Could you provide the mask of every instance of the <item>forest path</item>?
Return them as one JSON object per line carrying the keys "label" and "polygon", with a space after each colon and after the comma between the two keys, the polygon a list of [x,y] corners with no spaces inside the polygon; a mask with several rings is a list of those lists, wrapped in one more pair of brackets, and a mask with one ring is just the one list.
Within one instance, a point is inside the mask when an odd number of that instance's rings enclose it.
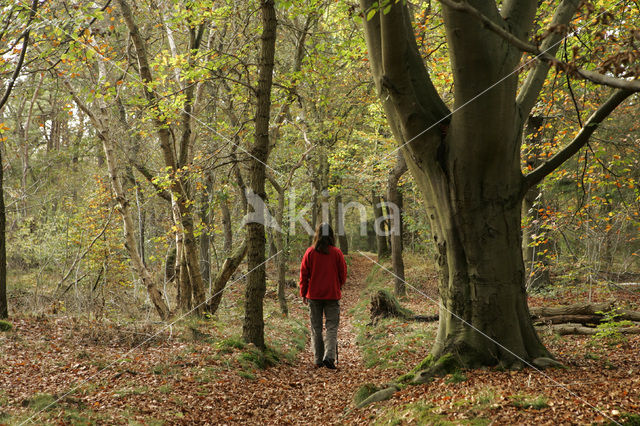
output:
{"label": "forest path", "polygon": [[[216,416],[221,412],[229,413],[227,417],[222,419],[208,418],[215,423],[310,424],[341,424],[352,405],[353,395],[361,385],[367,382],[384,380],[382,371],[365,368],[360,350],[356,344],[356,331],[349,311],[359,300],[361,294],[366,285],[365,279],[372,266],[371,261],[355,253],[350,260],[347,283],[343,289],[343,297],[341,301],[341,318],[338,336],[339,343],[338,370],[330,370],[326,368],[315,368],[309,341],[294,364],[283,363],[259,372],[254,380],[247,380],[242,383],[247,385],[243,390],[229,388],[223,383],[212,404],[215,408]],[[292,315],[308,324],[308,314],[306,309],[292,309]],[[195,418],[185,419],[200,422],[204,420],[203,413],[198,410]],[[299,303],[297,299],[290,304]],[[353,417],[348,422],[353,423]]]}

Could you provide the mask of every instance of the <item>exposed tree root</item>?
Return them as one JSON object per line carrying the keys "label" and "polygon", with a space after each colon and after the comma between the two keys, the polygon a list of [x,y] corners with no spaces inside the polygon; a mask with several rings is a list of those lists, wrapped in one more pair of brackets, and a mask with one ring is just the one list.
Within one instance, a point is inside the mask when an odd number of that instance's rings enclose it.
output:
{"label": "exposed tree root", "polygon": [[371,324],[375,324],[380,318],[387,318],[391,317],[396,318],[400,318],[409,321],[414,321],[429,322],[438,320],[438,315],[427,316],[419,315],[415,315],[412,311],[401,306],[397,299],[389,292],[385,290],[379,290],[378,292],[372,295],[370,311]]}

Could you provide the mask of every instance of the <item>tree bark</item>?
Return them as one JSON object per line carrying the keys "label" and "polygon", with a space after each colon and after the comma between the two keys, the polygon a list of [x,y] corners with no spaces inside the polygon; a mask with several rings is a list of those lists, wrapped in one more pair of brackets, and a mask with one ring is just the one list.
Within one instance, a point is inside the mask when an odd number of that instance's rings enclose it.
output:
{"label": "tree bark", "polygon": [[[562,324],[558,325],[554,325],[552,328],[553,332],[560,335],[593,335],[597,334],[599,330],[597,328],[593,328],[581,326],[577,324]],[[621,334],[640,334],[640,327],[634,327],[621,327],[615,331]]]}
{"label": "tree bark", "polygon": [[345,215],[342,196],[342,191],[340,187],[334,199],[334,212],[335,220],[334,231],[338,239],[339,247],[345,256],[349,253],[348,240],[346,233],[345,226]]}
{"label": "tree bark", "polygon": [[[3,166],[1,152],[0,155],[0,318],[8,318],[8,308],[6,292],[7,278],[6,251],[6,234],[5,230],[6,222],[6,215],[4,198]],[[11,77],[7,83],[3,94],[0,100],[0,112],[8,100],[23,66],[29,44],[30,30],[31,23],[36,14],[37,9],[39,4],[39,0],[33,0],[29,12],[28,18],[25,26],[26,30],[22,36],[23,40],[22,46],[19,57]]]}
{"label": "tree bark", "polygon": [[222,215],[223,235],[224,236],[223,243],[223,250],[226,255],[230,254],[232,249],[233,239],[232,224],[231,215],[227,198],[221,199],[221,209]]}
{"label": "tree bark", "polygon": [[285,198],[285,190],[276,180],[271,174],[268,174],[268,178],[273,187],[276,191],[278,195],[278,204],[275,217],[277,228],[272,230],[277,252],[277,288],[278,300],[281,312],[284,316],[288,316],[288,308],[286,298],[286,270],[288,254],[285,248],[284,233],[284,220]]}
{"label": "tree bark", "polygon": [[227,283],[242,261],[247,253],[247,243],[244,241],[234,254],[226,258],[214,281],[211,297],[207,305],[207,311],[212,315],[216,313],[222,298],[223,291]]}
{"label": "tree bark", "polygon": [[[176,153],[170,129],[170,125],[165,117],[157,116],[152,119],[163,155],[164,161],[173,176],[171,182],[171,192],[177,196],[176,204],[179,211],[179,215],[173,214],[176,224],[180,223],[183,234],[184,253],[193,300],[194,312],[199,315],[203,312],[205,300],[204,284],[200,268],[197,243],[194,233],[193,216],[188,189],[189,185],[188,179],[176,176],[178,169],[186,165],[189,160],[190,147],[192,142],[191,133],[192,114],[191,113],[194,94],[194,85],[188,85],[184,92],[185,100],[181,116],[182,128],[179,147]],[[158,103],[159,98],[152,86],[153,78],[146,50],[145,42],[134,19],[130,6],[126,0],[118,0],[124,21],[128,29],[136,53],[138,64],[138,72],[144,86],[143,93],[148,103],[154,105]],[[193,52],[199,48],[200,39],[197,35],[195,28],[191,27],[189,33],[189,64],[193,64]]]}
{"label": "tree bark", "polygon": [[372,190],[372,200],[374,216],[374,229],[376,236],[378,260],[381,260],[389,257],[390,251],[387,242],[387,238],[384,234],[385,230],[383,215],[384,216],[381,197],[375,193],[375,190]]}
{"label": "tree bark", "polygon": [[599,312],[607,312],[614,308],[614,301],[607,301],[609,302],[597,303],[579,303],[571,305],[546,307],[532,307],[530,311],[533,316],[537,318],[542,317],[547,317],[563,315],[588,315],[592,316]]}
{"label": "tree bark", "polygon": [[7,282],[6,277],[7,277],[6,258],[6,232],[5,234],[6,218],[3,184],[3,169],[2,154],[0,150],[0,319],[4,319],[8,318],[7,288],[6,286]]}
{"label": "tree bark", "polygon": [[[506,366],[519,366],[536,358],[549,356],[536,333],[529,315],[524,286],[524,267],[521,251],[520,206],[523,183],[518,156],[521,140],[518,128],[515,101],[517,78],[512,76],[493,87],[497,79],[509,74],[519,61],[520,54],[483,28],[480,23],[467,20],[458,12],[443,8],[454,77],[455,112],[451,115],[434,88],[417,49],[408,10],[404,4],[394,3],[387,14],[378,13],[364,24],[373,76],[395,138],[401,144],[404,157],[418,187],[422,193],[437,249],[437,262],[440,272],[440,319],[438,333],[432,352],[436,358],[446,354],[454,355],[460,364],[470,367],[500,363]],[[482,3],[482,12],[493,19],[501,19],[494,4]],[[362,0],[365,12],[373,4],[369,0]],[[492,91],[476,96],[488,87]]]}
{"label": "tree bark", "polygon": [[203,229],[199,239],[200,251],[200,268],[202,272],[203,281],[206,286],[211,285],[211,260],[210,247],[211,243],[210,230],[212,221],[211,204],[212,199],[211,195],[213,190],[213,175],[209,172],[206,176],[206,180],[205,184],[206,190],[203,194],[201,199],[200,218],[203,225]]}
{"label": "tree bark", "polygon": [[397,208],[396,213],[390,215],[391,256],[394,275],[394,292],[396,296],[400,297],[406,294],[404,267],[402,252],[403,248],[402,242],[403,228],[402,216],[403,202],[402,195],[398,189],[398,182],[401,177],[407,170],[407,166],[401,151],[397,150],[397,161],[394,167],[389,174],[387,196],[389,204]]}
{"label": "tree bark", "polygon": [[[259,77],[256,93],[257,106],[255,120],[255,141],[251,151],[252,157],[251,161],[250,188],[255,196],[265,200],[265,168],[269,153],[269,123],[271,100],[271,95],[275,50],[277,22],[273,0],[262,0],[261,5],[261,10],[263,29],[261,37],[261,49],[258,67]],[[252,218],[247,225],[247,251],[248,276],[245,294],[245,315],[242,336],[246,342],[255,344],[259,348],[265,348],[264,335],[263,301],[266,288],[265,249],[264,209],[251,204],[250,213]],[[264,207],[264,202],[259,204]]]}
{"label": "tree bark", "polygon": [[[101,141],[111,184],[118,206],[118,210],[123,220],[124,245],[131,259],[132,266],[141,280],[148,293],[149,297],[161,319],[166,320],[172,315],[165,301],[162,293],[158,288],[150,272],[143,262],[138,250],[140,246],[136,240],[133,216],[130,201],[127,197],[123,187],[115,156],[113,144],[109,130],[109,125],[102,120],[107,120],[108,114],[105,105],[99,105],[102,118],[97,116],[90,107],[83,102],[76,94],[69,82],[65,80],[65,84],[78,107],[88,116],[96,128],[98,137]],[[98,62],[99,80],[106,79],[106,72],[103,62]]]}

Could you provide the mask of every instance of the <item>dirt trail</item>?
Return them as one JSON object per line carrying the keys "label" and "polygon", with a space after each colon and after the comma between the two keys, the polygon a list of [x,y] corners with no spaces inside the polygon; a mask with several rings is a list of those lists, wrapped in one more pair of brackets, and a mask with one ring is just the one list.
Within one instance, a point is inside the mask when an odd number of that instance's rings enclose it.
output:
{"label": "dirt trail", "polygon": [[[343,297],[341,303],[341,319],[339,331],[339,358],[337,371],[314,367],[310,344],[300,355],[294,365],[282,364],[260,372],[254,380],[245,380],[246,386],[240,393],[238,389],[230,389],[222,382],[217,395],[211,395],[201,403],[214,407],[216,414],[220,413],[222,404],[229,416],[221,419],[207,418],[206,414],[198,410],[192,413],[186,413],[185,422],[240,423],[285,424],[338,424],[345,423],[348,412],[352,405],[352,396],[364,382],[384,380],[379,370],[371,370],[364,367],[361,355],[355,341],[355,332],[349,312],[356,303],[365,285],[364,280],[371,267],[370,261],[355,254],[351,259],[347,284],[343,290]],[[303,315],[302,310],[293,315]],[[352,416],[348,423],[353,422]]]}
{"label": "dirt trail", "polygon": [[[356,341],[356,334],[349,311],[357,302],[365,286],[365,279],[373,264],[358,254],[351,256],[347,283],[342,291],[338,371],[314,367],[309,343],[293,363],[284,362],[264,370],[251,371],[255,379],[241,377],[231,356],[221,356],[211,344],[187,343],[179,339],[171,339],[133,350],[121,345],[107,343],[110,329],[89,326],[64,318],[28,317],[13,319],[15,333],[0,333],[0,425],[20,423],[36,412],[34,423],[73,423],[73,418],[108,424],[125,424],[135,421],[145,424],[160,420],[170,424],[325,424],[368,423],[373,409],[351,412],[353,394],[363,383],[370,382],[380,383],[390,379],[390,372],[365,368]],[[290,301],[291,317],[308,324],[308,312],[298,297]],[[46,403],[36,403],[37,395],[46,395]],[[41,411],[51,403],[52,409]]]}

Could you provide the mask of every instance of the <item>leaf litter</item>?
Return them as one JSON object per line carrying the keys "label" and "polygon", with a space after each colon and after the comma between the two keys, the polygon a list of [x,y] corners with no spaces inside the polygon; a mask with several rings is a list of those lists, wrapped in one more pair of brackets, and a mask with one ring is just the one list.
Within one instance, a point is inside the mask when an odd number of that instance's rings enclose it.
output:
{"label": "leaf litter", "polygon": [[[308,341],[304,349],[289,359],[281,355],[278,364],[263,369],[251,367],[251,356],[238,356],[252,349],[213,333],[201,340],[188,341],[167,331],[158,332],[161,325],[126,326],[67,317],[19,316],[11,319],[13,329],[0,334],[0,424],[19,424],[29,419],[34,423],[156,424],[404,424],[450,422],[457,425],[475,422],[497,424],[609,424],[613,421],[622,423],[640,413],[640,336],[632,336],[612,345],[596,342],[592,337],[543,335],[544,343],[568,369],[505,371],[482,369],[464,372],[463,380],[440,378],[423,385],[405,387],[387,400],[358,410],[353,407],[353,395],[365,383],[389,383],[405,372],[397,368],[365,367],[361,351],[356,343],[356,331],[350,311],[361,295],[372,263],[356,254],[351,259],[349,280],[343,295],[339,336],[338,371],[313,367]],[[308,323],[306,310],[291,288],[290,316],[304,326]],[[286,329],[270,329],[266,342],[285,340],[290,331]],[[412,295],[407,302],[412,308],[433,309],[420,296]],[[422,358],[414,352],[401,352],[406,365],[417,365]],[[402,333],[403,324],[390,327],[394,334]],[[424,283],[425,289],[434,292],[435,283]],[[422,357],[427,355],[430,342],[426,342]],[[237,315],[235,327],[240,327],[241,318]],[[629,298],[629,303],[636,305],[637,299]],[[552,302],[533,299],[533,303]],[[238,293],[227,296],[240,298]]]}

